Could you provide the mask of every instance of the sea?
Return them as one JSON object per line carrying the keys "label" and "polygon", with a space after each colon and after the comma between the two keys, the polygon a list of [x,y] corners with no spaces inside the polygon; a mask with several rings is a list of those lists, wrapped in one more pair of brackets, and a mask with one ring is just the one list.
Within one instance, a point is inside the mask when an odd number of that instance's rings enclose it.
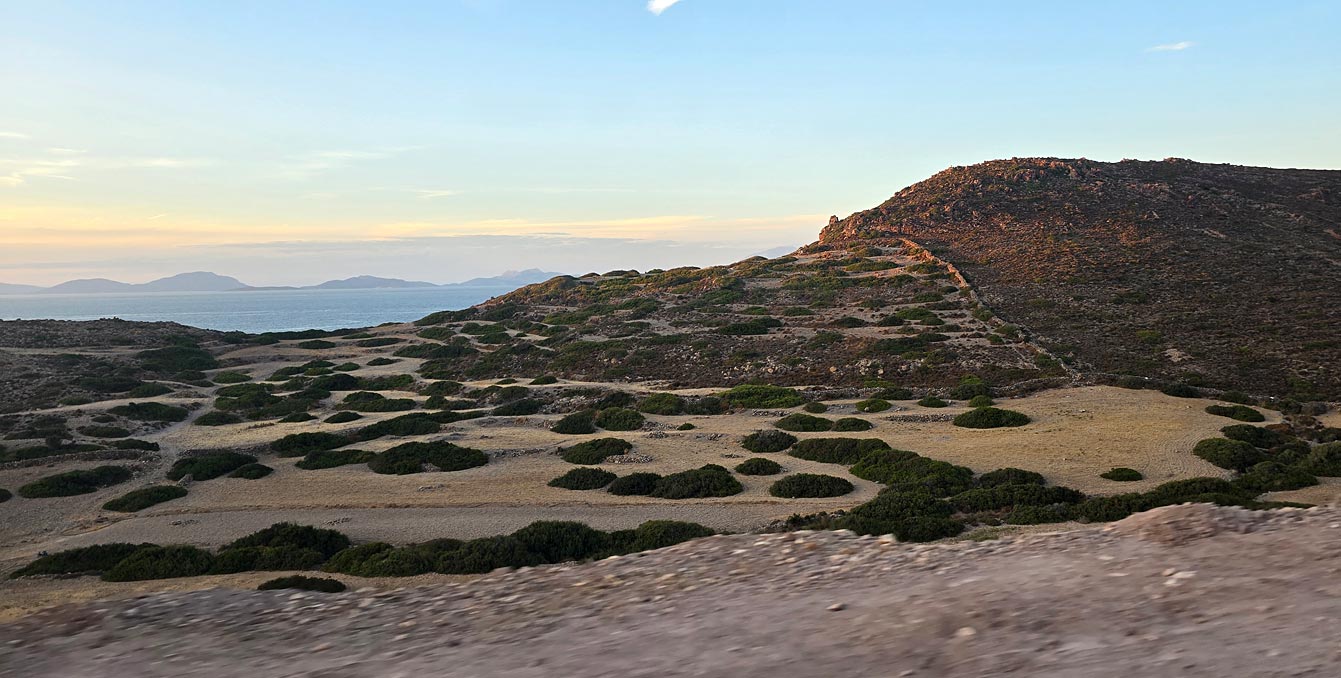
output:
{"label": "sea", "polygon": [[46,294],[0,295],[0,320],[31,319],[88,320],[117,317],[129,321],[170,321],[200,328],[254,333],[311,329],[334,329],[368,327],[384,323],[413,321],[436,311],[462,309],[506,293],[511,289],[493,285],[432,288],[335,290],[268,290],[213,292],[178,292],[99,294]]}

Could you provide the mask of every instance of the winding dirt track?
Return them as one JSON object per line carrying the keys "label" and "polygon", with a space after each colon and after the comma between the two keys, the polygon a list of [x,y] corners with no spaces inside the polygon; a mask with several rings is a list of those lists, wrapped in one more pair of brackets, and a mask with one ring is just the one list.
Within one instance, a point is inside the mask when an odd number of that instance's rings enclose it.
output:
{"label": "winding dirt track", "polygon": [[214,590],[56,609],[0,628],[0,674],[37,678],[200,676],[344,678],[411,676],[531,677],[572,676],[717,676],[741,678],[834,676],[1334,676],[1341,672],[1341,509],[1261,513],[1183,505],[1140,514],[1112,526],[990,542],[916,546],[836,532],[715,537],[643,555],[577,566],[539,568],[423,588],[330,595]]}

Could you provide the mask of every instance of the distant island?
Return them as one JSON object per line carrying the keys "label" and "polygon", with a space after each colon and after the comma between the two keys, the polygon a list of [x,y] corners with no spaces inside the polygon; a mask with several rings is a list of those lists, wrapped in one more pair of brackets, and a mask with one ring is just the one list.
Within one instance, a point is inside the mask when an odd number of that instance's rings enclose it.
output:
{"label": "distant island", "polygon": [[217,292],[283,290],[336,290],[495,287],[511,289],[533,283],[545,281],[562,274],[533,269],[509,271],[498,276],[475,278],[459,283],[440,284],[364,275],[307,286],[250,286],[235,278],[210,272],[193,272],[174,275],[139,284],[128,283],[102,278],[81,279],[68,281],[49,287],[0,283],[0,295],[39,294],[101,294],[169,292]]}

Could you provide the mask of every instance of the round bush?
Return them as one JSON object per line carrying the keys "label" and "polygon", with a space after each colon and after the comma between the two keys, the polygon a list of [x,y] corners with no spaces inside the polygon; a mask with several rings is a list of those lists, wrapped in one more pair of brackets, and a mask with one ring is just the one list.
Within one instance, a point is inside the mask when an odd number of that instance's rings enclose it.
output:
{"label": "round bush", "polygon": [[194,425],[207,426],[218,426],[235,424],[243,422],[242,418],[232,413],[215,410],[205,413],[193,421]]}
{"label": "round bush", "polygon": [[281,423],[300,423],[315,420],[317,417],[307,412],[295,412],[285,416],[278,421]]}
{"label": "round bush", "polygon": [[622,439],[612,437],[587,441],[571,447],[560,449],[560,456],[565,461],[576,464],[597,464],[601,463],[610,456],[621,455],[633,448],[632,444]]}
{"label": "round bush", "polygon": [[525,416],[539,413],[543,407],[543,403],[541,401],[529,398],[523,398],[495,407],[491,412],[491,416]]}
{"label": "round bush", "polygon": [[350,547],[350,541],[347,536],[335,530],[283,522],[277,523],[249,535],[240,538],[222,547],[221,551],[240,548],[257,547],[311,549],[321,554],[323,558],[329,558]]}
{"label": "round bush", "polygon": [[555,422],[550,430],[556,433],[573,435],[595,433],[595,413],[591,411],[582,411],[567,415]]}
{"label": "round bush", "polygon": [[961,414],[955,417],[952,422],[956,426],[979,429],[1023,426],[1030,422],[1029,417],[1023,413],[992,407],[982,407]]}
{"label": "round bush", "polygon": [[0,504],[10,500],[13,495],[8,489],[0,488]]}
{"label": "round bush", "polygon": [[794,413],[775,422],[774,426],[785,431],[802,432],[820,432],[832,430],[834,424],[833,420],[802,413]]}
{"label": "round bush", "polygon": [[269,580],[257,586],[257,591],[278,590],[287,590],[291,589],[329,593],[338,593],[347,590],[346,585],[335,579],[319,577],[314,577],[299,575],[293,575]]}
{"label": "round bush", "polygon": [[686,422],[676,427],[676,430],[682,431],[693,430],[697,428],[693,423]]}
{"label": "round bush", "polygon": [[765,429],[745,436],[742,442],[742,446],[749,451],[757,453],[773,453],[782,451],[796,443],[798,439],[794,436],[782,431],[774,429]]}
{"label": "round bush", "polygon": [[344,446],[349,443],[349,439],[344,436],[327,432],[306,432],[290,434],[270,443],[270,449],[280,457],[292,457],[303,456],[311,452],[332,449]]}
{"label": "round bush", "polygon": [[158,548],[153,544],[108,543],[66,550],[42,556],[10,575],[11,578],[40,575],[99,574],[111,569],[118,563],[137,551],[147,548]]}
{"label": "round bush", "polygon": [[1142,480],[1145,477],[1140,472],[1130,468],[1124,467],[1116,467],[1108,471],[1100,474],[1100,477],[1108,480],[1120,482],[1130,482]]}
{"label": "round bush", "polygon": [[529,384],[533,386],[549,385],[558,383],[557,377],[550,375],[543,375],[534,379]]}
{"label": "round bush", "polygon": [[271,474],[274,469],[268,466],[257,463],[250,463],[239,467],[229,474],[229,478],[235,478],[253,480],[262,478]]}
{"label": "round bush", "polygon": [[135,512],[168,501],[186,496],[189,492],[185,488],[173,485],[161,485],[137,489],[105,503],[102,508],[106,510],[118,512]]}
{"label": "round bush", "polygon": [[1161,392],[1167,395],[1180,398],[1197,398],[1201,396],[1201,392],[1197,388],[1184,384],[1171,384],[1161,389]]}
{"label": "round bush", "polygon": [[1261,422],[1265,421],[1264,415],[1255,409],[1244,405],[1234,405],[1230,406],[1216,405],[1210,405],[1205,408],[1206,412],[1213,415],[1227,417],[1238,421],[1249,422]]}
{"label": "round bush", "polygon": [[209,552],[192,546],[174,545],[170,546],[155,546],[138,550],[119,562],[103,574],[103,580],[116,582],[137,581],[196,576],[207,574],[212,567],[213,557]]}
{"label": "round bush", "polygon": [[1000,485],[1018,485],[1031,484],[1042,485],[1046,484],[1045,478],[1039,473],[1011,467],[1007,467],[985,473],[978,477],[976,484],[980,487],[994,487]]}
{"label": "round bush", "polygon": [[191,457],[182,458],[175,462],[167,474],[167,478],[174,481],[179,480],[189,475],[196,481],[207,481],[228,474],[240,467],[257,461],[256,457],[233,452],[217,452]]}
{"label": "round bush", "polygon": [[969,399],[968,403],[969,407],[978,408],[993,406],[994,402],[990,396],[986,395],[976,395]]}
{"label": "round bush", "polygon": [[642,414],[634,410],[621,407],[613,407],[601,410],[595,417],[595,423],[598,427],[610,431],[632,431],[640,429],[645,420]]}
{"label": "round bush", "polygon": [[810,461],[839,464],[854,464],[871,452],[890,450],[889,445],[881,440],[873,438],[814,438],[799,442],[787,453],[791,456]]}
{"label": "round bush", "polygon": [[668,547],[694,539],[711,536],[715,533],[711,529],[696,523],[667,520],[653,520],[642,523],[634,532],[633,539],[628,546],[632,552],[644,551]]}
{"label": "round bush", "polygon": [[919,406],[931,408],[942,408],[948,405],[944,400],[933,396],[928,396],[921,399],[916,402]]}
{"label": "round bush", "polygon": [[1236,424],[1221,428],[1221,432],[1227,438],[1248,443],[1258,448],[1266,449],[1285,444],[1290,441],[1292,437],[1267,428],[1259,427],[1246,424]]}
{"label": "round bush", "polygon": [[48,476],[22,486],[18,490],[19,495],[26,498],[46,498],[72,496],[96,492],[100,489],[128,481],[134,475],[128,467],[107,465],[85,470],[71,471]]}
{"label": "round bush", "polygon": [[298,468],[308,470],[316,470],[356,464],[365,464],[374,457],[375,453],[362,450],[348,449],[334,450],[318,451],[310,453],[294,465]]}
{"label": "round bush", "polygon": [[821,402],[808,402],[803,407],[803,411],[813,414],[822,414],[828,411],[828,406]]}
{"label": "round bush", "polygon": [[443,472],[459,471],[488,464],[488,456],[480,450],[458,446],[444,441],[411,442],[398,445],[378,454],[368,461],[369,469],[380,474],[404,475],[430,471],[429,466]]}
{"label": "round bush", "polygon": [[525,567],[541,564],[541,559],[526,548],[521,541],[511,536],[498,536],[468,541],[458,549],[444,553],[440,558],[436,567],[437,571],[446,574],[483,574],[502,567]]}
{"label": "round bush", "polygon": [[555,563],[582,560],[592,557],[608,548],[610,544],[609,535],[579,522],[565,521],[537,521],[514,532],[511,536],[520,542],[526,550],[548,563]]}
{"label": "round bush", "polygon": [[608,493],[623,496],[646,496],[651,494],[655,488],[657,482],[663,477],[659,474],[648,472],[636,472],[628,475],[619,477],[612,481],[607,488]]}
{"label": "round bush", "polygon": [[860,401],[855,404],[856,409],[860,412],[867,413],[876,413],[886,411],[892,407],[891,403],[886,400],[875,398]]}
{"label": "round bush", "polygon": [[227,574],[251,571],[299,570],[311,569],[322,563],[324,556],[316,550],[289,546],[275,547],[254,546],[222,550],[217,554],[211,567],[210,574]]}
{"label": "round bush", "polygon": [[667,475],[657,482],[651,496],[670,499],[675,499],[730,496],[742,492],[744,488],[726,469],[720,466],[709,464],[699,469],[695,469]]}
{"label": "round bush", "polygon": [[775,461],[765,458],[759,458],[757,457],[746,460],[735,467],[735,471],[743,475],[774,475],[783,471],[782,466]]}
{"label": "round bush", "polygon": [[1266,455],[1250,444],[1242,441],[1219,438],[1201,440],[1193,449],[1193,453],[1200,458],[1219,467],[1242,472],[1256,464],[1266,460]]}
{"label": "round bush", "polygon": [[214,374],[211,379],[215,384],[228,385],[247,382],[251,381],[252,377],[243,373],[231,371],[225,371]]}
{"label": "round bush", "polygon": [[668,393],[656,393],[643,398],[637,405],[637,409],[643,413],[661,415],[677,415],[683,413],[685,406],[685,400],[679,396]]}
{"label": "round bush", "polygon": [[773,483],[770,487],[769,492],[772,496],[786,498],[816,498],[840,496],[851,492],[854,488],[851,482],[845,479],[828,475],[800,473],[787,476]]}
{"label": "round bush", "polygon": [[846,417],[835,420],[834,424],[833,431],[838,432],[860,432],[869,430],[874,428],[874,424],[864,419],[853,417]]}
{"label": "round bush", "polygon": [[335,424],[345,423],[358,420],[364,418],[361,414],[351,411],[339,411],[324,420],[324,423]]}
{"label": "round bush", "polygon": [[593,490],[603,488],[616,479],[616,475],[603,469],[591,468],[575,468],[552,480],[547,484],[552,487],[574,490]]}

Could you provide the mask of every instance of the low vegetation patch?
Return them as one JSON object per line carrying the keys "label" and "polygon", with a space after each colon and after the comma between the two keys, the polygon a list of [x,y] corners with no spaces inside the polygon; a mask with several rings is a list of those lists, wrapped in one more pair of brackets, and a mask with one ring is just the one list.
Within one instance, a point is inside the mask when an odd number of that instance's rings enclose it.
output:
{"label": "low vegetation patch", "polygon": [[190,475],[194,481],[207,481],[230,473],[243,466],[257,461],[256,457],[240,453],[224,451],[204,454],[191,457],[181,458],[172,465],[167,474],[168,479],[176,481]]}
{"label": "low vegetation patch", "polygon": [[327,432],[304,432],[287,435],[271,443],[270,448],[275,454],[281,457],[292,457],[303,456],[312,452],[333,449],[344,446],[350,442],[345,436]]}
{"label": "low vegetation patch", "polygon": [[611,407],[599,411],[594,420],[596,426],[609,431],[632,431],[640,429],[645,420],[642,414],[635,410],[621,407]]}
{"label": "low vegetation patch", "polygon": [[757,453],[773,453],[782,451],[796,443],[798,439],[788,433],[775,429],[766,429],[755,432],[744,437],[742,445],[746,450]]}
{"label": "low vegetation patch", "polygon": [[942,408],[948,406],[947,402],[939,398],[932,396],[927,396],[915,402],[920,406],[931,408]]}
{"label": "low vegetation patch", "polygon": [[1132,482],[1141,480],[1145,477],[1140,472],[1130,468],[1124,467],[1116,467],[1099,475],[1101,477],[1108,480],[1119,482]]}
{"label": "low vegetation patch", "polygon": [[288,590],[292,589],[328,593],[338,593],[347,590],[346,585],[336,579],[298,575],[292,575],[273,579],[264,582],[257,587],[258,591],[279,590]]}
{"label": "low vegetation patch", "polygon": [[239,467],[231,472],[228,477],[233,478],[252,480],[259,479],[269,475],[275,470],[268,466],[258,463],[250,463]]}
{"label": "low vegetation patch", "polygon": [[774,475],[782,472],[782,466],[776,462],[770,459],[759,457],[755,457],[746,460],[735,467],[735,471],[743,475]]}
{"label": "low vegetation patch", "polygon": [[873,452],[891,450],[890,446],[882,440],[871,438],[814,438],[799,442],[787,453],[791,456],[809,461],[847,465],[854,464]]}
{"label": "low vegetation patch", "polygon": [[410,442],[395,446],[373,457],[368,463],[368,467],[376,473],[399,475],[413,474],[433,470],[445,472],[457,471],[488,464],[488,456],[480,450],[458,446],[444,441]]}
{"label": "low vegetation patch", "polygon": [[573,490],[591,490],[603,488],[616,479],[616,474],[601,469],[585,467],[572,469],[548,482],[548,486]]}
{"label": "low vegetation patch", "polygon": [[832,430],[836,432],[860,432],[872,429],[875,426],[867,420],[855,417],[844,417],[836,420]]}
{"label": "low vegetation patch", "polygon": [[368,451],[353,449],[341,449],[339,450],[322,450],[309,453],[301,460],[294,465],[298,468],[308,470],[316,470],[356,464],[363,464],[369,462],[376,454]]}
{"label": "low vegetation patch", "polygon": [[769,488],[769,492],[772,496],[784,498],[818,498],[840,496],[851,492],[855,488],[850,481],[838,477],[820,474],[799,473],[784,477],[773,483]]}
{"label": "low vegetation patch", "polygon": [[892,407],[891,403],[886,400],[875,398],[860,401],[855,404],[856,409],[860,412],[867,413],[876,413],[886,411]]}
{"label": "low vegetation patch", "polygon": [[565,462],[588,465],[601,463],[611,456],[622,455],[632,449],[633,445],[626,440],[611,437],[587,441],[559,451],[562,458]]}
{"label": "low vegetation patch", "polygon": [[138,581],[197,576],[208,574],[213,564],[213,556],[210,552],[192,546],[180,545],[154,546],[137,550],[116,564],[103,574],[103,580],[117,582]]}
{"label": "low vegetation patch", "polygon": [[800,393],[790,388],[767,385],[746,384],[738,386],[716,395],[728,406],[734,408],[788,408],[802,405],[804,401]]}
{"label": "low vegetation patch", "polygon": [[637,405],[637,409],[643,413],[659,415],[678,415],[683,413],[685,409],[685,401],[682,397],[668,393],[656,393],[643,398]]}
{"label": "low vegetation patch", "polygon": [[555,422],[551,429],[554,433],[576,435],[594,433],[596,429],[595,424],[595,412],[589,411],[582,411],[567,415]]}
{"label": "low vegetation patch", "polygon": [[72,496],[91,493],[130,480],[133,474],[128,467],[107,465],[91,469],[71,471],[48,476],[22,486],[18,490],[19,495],[26,498],[46,498]]}
{"label": "low vegetation patch", "polygon": [[712,464],[700,468],[667,475],[657,482],[651,496],[670,499],[676,499],[731,496],[743,491],[743,486],[723,467]]}
{"label": "low vegetation patch", "polygon": [[188,411],[184,408],[153,402],[134,402],[115,407],[107,410],[112,414],[139,421],[170,422],[177,422],[184,421],[189,415]]}
{"label": "low vegetation patch", "polygon": [[1226,417],[1239,421],[1248,422],[1261,422],[1265,421],[1264,415],[1255,409],[1244,405],[1233,405],[1229,406],[1221,405],[1211,405],[1204,408],[1207,413],[1214,415]]}
{"label": "low vegetation patch", "polygon": [[825,418],[803,413],[793,413],[775,422],[774,426],[785,431],[800,432],[822,432],[831,430],[835,424],[832,420]]}
{"label": "low vegetation patch", "polygon": [[974,409],[956,416],[952,423],[956,426],[979,429],[1023,426],[1030,422],[1029,417],[1023,413],[988,406]]}
{"label": "low vegetation patch", "polygon": [[109,511],[122,512],[135,512],[155,505],[186,496],[188,492],[186,488],[174,485],[160,485],[137,489],[103,504],[102,508]]}
{"label": "low vegetation patch", "polygon": [[194,425],[207,426],[218,426],[236,424],[243,422],[242,418],[235,414],[228,412],[214,410],[201,415],[193,421]]}
{"label": "low vegetation patch", "polygon": [[612,494],[623,496],[643,496],[650,495],[654,490],[658,481],[663,477],[659,474],[648,472],[636,472],[631,474],[616,478],[609,484],[607,491]]}

